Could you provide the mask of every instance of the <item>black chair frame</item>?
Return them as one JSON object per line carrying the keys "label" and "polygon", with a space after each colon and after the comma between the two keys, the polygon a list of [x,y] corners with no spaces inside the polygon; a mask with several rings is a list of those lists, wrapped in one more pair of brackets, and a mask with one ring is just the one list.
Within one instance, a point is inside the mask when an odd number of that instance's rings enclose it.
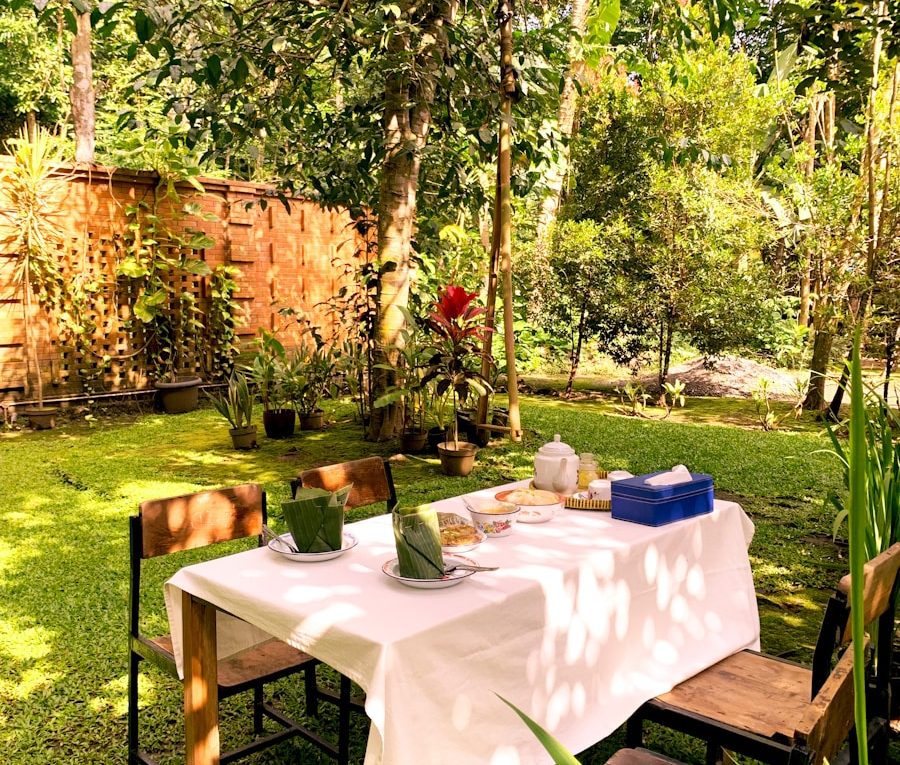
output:
{"label": "black chair frame", "polygon": [[[319,697],[335,703],[339,706],[338,746],[286,716],[265,700],[263,690],[265,684],[295,674],[297,670],[293,668],[271,674],[257,680],[218,689],[219,701],[249,690],[253,690],[253,726],[256,739],[220,755],[220,762],[225,765],[292,738],[299,736],[338,761],[338,765],[348,765],[350,732],[350,680],[342,677],[340,694],[327,695],[317,688],[315,669],[318,660],[311,659],[310,663],[303,668],[307,713],[317,717]],[[129,517],[130,540],[129,621],[129,659],[127,736],[129,765],[159,765],[156,759],[139,748],[139,724],[138,679],[141,661],[146,661],[174,678],[178,677],[174,655],[150,640],[140,630],[140,592],[143,532],[141,515]],[[265,733],[264,718],[277,722],[282,729],[272,733]],[[266,494],[262,492],[262,521],[267,522]],[[259,535],[258,546],[264,546],[264,539]]]}

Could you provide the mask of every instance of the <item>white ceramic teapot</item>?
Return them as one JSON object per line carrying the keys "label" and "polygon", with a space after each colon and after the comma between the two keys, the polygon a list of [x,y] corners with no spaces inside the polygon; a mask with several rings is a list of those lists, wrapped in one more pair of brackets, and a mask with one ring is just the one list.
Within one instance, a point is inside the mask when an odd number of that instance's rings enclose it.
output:
{"label": "white ceramic teapot", "polygon": [[554,491],[560,494],[570,495],[577,489],[578,469],[579,459],[574,449],[561,441],[560,435],[556,434],[553,441],[541,447],[534,460],[534,486],[539,489]]}

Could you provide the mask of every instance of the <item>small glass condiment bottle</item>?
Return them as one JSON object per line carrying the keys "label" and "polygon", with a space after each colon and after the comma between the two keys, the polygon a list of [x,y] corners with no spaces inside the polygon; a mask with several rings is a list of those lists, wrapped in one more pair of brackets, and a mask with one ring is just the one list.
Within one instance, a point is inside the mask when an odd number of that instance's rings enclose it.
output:
{"label": "small glass condiment bottle", "polygon": [[584,453],[580,455],[578,471],[578,490],[583,491],[587,490],[590,483],[594,480],[599,478],[599,473],[596,461],[592,453]]}

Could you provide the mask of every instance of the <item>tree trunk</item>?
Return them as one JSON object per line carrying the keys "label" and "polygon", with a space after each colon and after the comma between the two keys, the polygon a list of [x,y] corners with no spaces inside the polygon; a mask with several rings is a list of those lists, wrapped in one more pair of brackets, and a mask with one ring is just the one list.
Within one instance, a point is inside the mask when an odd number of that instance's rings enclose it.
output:
{"label": "tree trunk", "polygon": [[[866,129],[866,145],[861,173],[865,173],[867,196],[867,234],[866,281],[861,292],[856,313],[856,323],[864,333],[868,308],[881,267],[881,256],[883,247],[882,214],[890,193],[890,181],[892,158],[890,147],[882,152],[880,138],[881,133],[876,122],[876,103],[879,87],[879,64],[881,49],[881,32],[879,31],[873,43],[873,69],[867,108]],[[844,392],[849,378],[849,366],[845,364],[837,389],[829,407],[829,415],[833,420],[838,420]],[[896,102],[900,69],[900,64],[894,66],[891,82],[891,90],[887,119],[887,132],[891,133]],[[875,166],[881,171],[882,183],[878,186]],[[886,10],[883,1],[879,6],[879,16],[883,15]]]}
{"label": "tree trunk", "polygon": [[580,355],[582,348],[585,319],[586,315],[587,301],[582,302],[579,320],[576,332],[576,336],[571,355],[570,362],[570,371],[564,396],[567,400],[570,397],[573,389],[574,380],[580,363]]}
{"label": "tree trunk", "polygon": [[500,0],[497,11],[500,35],[501,111],[499,134],[498,173],[497,187],[499,204],[499,264],[503,282],[504,324],[504,341],[507,366],[508,424],[512,441],[520,441],[522,437],[515,356],[512,274],[512,223],[511,186],[511,127],[513,98],[517,91],[517,86],[513,64],[512,33],[513,5],[511,0]]}
{"label": "tree trunk", "polygon": [[[811,187],[815,167],[816,145],[816,133],[817,119],[819,112],[819,95],[813,95],[810,101],[805,140],[807,145],[808,156],[805,171],[807,182]],[[799,265],[800,271],[800,277],[798,325],[805,328],[809,326],[810,304],[810,271],[811,265],[809,255],[804,252]]]}
{"label": "tree trunk", "polygon": [[666,335],[664,355],[659,382],[660,389],[662,389],[668,375],[669,371],[674,333],[674,321],[671,316],[666,327]]}
{"label": "tree trunk", "polygon": [[[380,265],[378,296],[378,316],[375,335],[377,363],[394,364],[405,321],[400,308],[408,306],[411,245],[415,222],[421,155],[426,144],[431,123],[431,106],[434,100],[436,75],[446,43],[444,23],[455,15],[456,3],[436,2],[424,22],[433,42],[417,54],[416,80],[411,80],[408,72],[394,70],[387,75],[385,85],[385,109],[383,121],[385,156],[380,182],[378,210],[378,250]],[[372,411],[368,436],[380,441],[395,437],[402,425],[400,407],[392,405]],[[373,399],[393,383],[393,374],[388,370],[376,370]],[[409,48],[410,41],[406,35],[396,34],[391,41],[391,50],[399,57]],[[420,9],[406,2],[402,11],[406,17]]]}
{"label": "tree trunk", "polygon": [[73,81],[70,91],[70,99],[76,144],[75,161],[79,163],[90,163],[94,162],[95,136],[95,95],[92,83],[91,27],[91,14],[88,12],[77,15],[77,30],[71,45],[71,55],[73,70]]}
{"label": "tree trunk", "polygon": [[24,270],[23,282],[24,288],[24,324],[27,348],[26,359],[26,380],[28,380],[33,366],[35,384],[29,391],[31,395],[36,395],[39,407],[43,409],[43,385],[36,340],[34,336],[33,317],[32,313],[33,297],[30,269],[30,259]]}
{"label": "tree trunk", "polygon": [[834,337],[833,333],[829,327],[822,326],[816,331],[810,368],[810,386],[804,404],[804,409],[811,411],[820,412],[826,407],[825,388],[826,376]]}
{"label": "tree trunk", "polygon": [[562,142],[560,146],[558,161],[550,166],[544,179],[547,188],[545,197],[542,202],[537,225],[537,239],[539,246],[546,243],[546,237],[550,228],[556,219],[561,200],[563,188],[569,165],[569,140],[572,135],[576,116],[578,95],[575,80],[582,67],[582,62],[577,59],[580,49],[579,40],[584,36],[588,7],[588,0],[571,0],[570,37],[567,54],[569,66],[565,76],[560,98],[557,123]]}

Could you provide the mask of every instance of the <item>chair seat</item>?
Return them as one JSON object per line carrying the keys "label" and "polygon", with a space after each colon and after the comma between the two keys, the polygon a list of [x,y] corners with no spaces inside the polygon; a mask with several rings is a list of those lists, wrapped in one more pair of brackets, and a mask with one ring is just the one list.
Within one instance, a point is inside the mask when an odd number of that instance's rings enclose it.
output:
{"label": "chair seat", "polygon": [[223,690],[233,688],[265,678],[272,679],[282,675],[291,673],[304,664],[315,661],[311,656],[277,639],[273,638],[260,644],[234,654],[218,661],[218,684]]}
{"label": "chair seat", "polygon": [[[313,657],[277,639],[273,638],[219,660],[218,665],[218,686],[227,696],[229,691],[262,680],[270,680],[290,673],[307,663],[315,661]],[[171,637],[167,634],[149,640],[156,646],[170,656],[174,654]]]}
{"label": "chair seat", "polygon": [[742,651],[727,658],[680,684],[670,692],[657,697],[652,703],[708,718],[716,722],[761,736],[787,743],[792,741],[801,718],[810,705],[811,671],[805,667],[750,651]]}

